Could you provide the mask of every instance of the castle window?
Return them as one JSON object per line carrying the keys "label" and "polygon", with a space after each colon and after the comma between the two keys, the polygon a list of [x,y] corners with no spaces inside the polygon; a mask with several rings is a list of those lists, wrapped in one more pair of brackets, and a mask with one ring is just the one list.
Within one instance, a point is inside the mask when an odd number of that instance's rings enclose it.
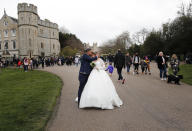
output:
{"label": "castle window", "polygon": [[4,21],[4,26],[7,26],[8,24],[8,22],[6,21]]}
{"label": "castle window", "polygon": [[14,36],[16,36],[16,30],[14,29],[11,30],[11,35]]}
{"label": "castle window", "polygon": [[8,30],[4,30],[4,37],[8,37]]}
{"label": "castle window", "polygon": [[23,21],[23,17],[21,15],[20,19]]}
{"label": "castle window", "polygon": [[55,45],[53,43],[53,49],[55,49]]}
{"label": "castle window", "polygon": [[54,33],[53,31],[53,35],[54,37]]}
{"label": "castle window", "polygon": [[14,40],[12,41],[13,49],[16,49],[16,41]]}
{"label": "castle window", "polygon": [[31,39],[29,39],[29,46],[31,47],[32,46],[31,41]]}
{"label": "castle window", "polygon": [[4,49],[7,50],[8,48],[8,41],[5,41],[4,44]]}
{"label": "castle window", "polygon": [[1,49],[1,40],[0,42],[0,51]]}
{"label": "castle window", "polygon": [[40,34],[43,34],[43,29],[40,29]]}
{"label": "castle window", "polygon": [[44,46],[43,43],[41,43],[41,47],[43,50]]}

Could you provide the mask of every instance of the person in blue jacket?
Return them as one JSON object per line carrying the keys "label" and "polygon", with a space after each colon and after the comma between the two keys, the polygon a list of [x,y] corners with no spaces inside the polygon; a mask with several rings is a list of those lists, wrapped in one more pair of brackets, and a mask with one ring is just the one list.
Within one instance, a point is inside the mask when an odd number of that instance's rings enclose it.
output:
{"label": "person in blue jacket", "polygon": [[98,55],[94,57],[90,57],[92,56],[92,51],[89,47],[89,49],[86,49],[85,52],[81,58],[81,65],[79,73],[79,81],[80,83],[78,93],[78,105],[79,105],[81,97],[81,95],[87,82],[89,76],[93,68],[92,68],[90,64],[92,63],[90,62],[97,60],[98,56]]}
{"label": "person in blue jacket", "polygon": [[105,71],[109,71],[109,75],[112,76],[112,75],[114,68],[112,65],[111,61],[109,64],[109,65]]}

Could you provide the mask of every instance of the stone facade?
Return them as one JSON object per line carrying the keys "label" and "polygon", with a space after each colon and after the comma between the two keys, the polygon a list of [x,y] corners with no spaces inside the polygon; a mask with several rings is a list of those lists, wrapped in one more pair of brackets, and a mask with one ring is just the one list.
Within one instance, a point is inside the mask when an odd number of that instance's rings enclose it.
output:
{"label": "stone facade", "polygon": [[55,23],[53,23],[46,19],[45,20],[41,20],[37,12],[37,7],[31,4],[23,3],[19,4],[18,5],[18,19],[8,16],[5,11],[4,14],[0,21],[0,55],[3,57],[5,50],[9,52],[10,53],[10,57],[28,57],[47,56],[55,56],[59,55],[60,50],[59,35],[58,25]]}
{"label": "stone facade", "polygon": [[89,43],[85,43],[84,46],[85,49],[90,48],[95,52],[99,52],[100,51],[97,43],[93,43],[93,45],[91,47]]}

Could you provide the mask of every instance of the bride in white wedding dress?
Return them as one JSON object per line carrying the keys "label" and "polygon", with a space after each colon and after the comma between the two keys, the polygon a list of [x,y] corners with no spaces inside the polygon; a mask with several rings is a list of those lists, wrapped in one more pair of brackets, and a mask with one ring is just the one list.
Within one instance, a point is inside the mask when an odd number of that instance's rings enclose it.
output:
{"label": "bride in white wedding dress", "polygon": [[79,107],[81,108],[92,107],[104,109],[114,109],[114,106],[119,107],[124,103],[122,101],[119,97],[117,93],[114,85],[110,77],[109,76],[105,71],[105,64],[102,59],[99,58],[98,60],[94,61],[95,65],[95,66],[90,75],[87,82],[81,97],[80,103]]}

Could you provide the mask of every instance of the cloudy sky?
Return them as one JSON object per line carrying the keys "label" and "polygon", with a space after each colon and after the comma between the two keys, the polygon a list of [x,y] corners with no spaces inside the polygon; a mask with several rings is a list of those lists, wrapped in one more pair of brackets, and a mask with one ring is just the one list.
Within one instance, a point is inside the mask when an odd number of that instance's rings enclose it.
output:
{"label": "cloudy sky", "polygon": [[20,3],[25,2],[34,4],[38,6],[38,13],[42,20],[46,18],[54,22],[58,23],[60,27],[64,26],[66,28],[71,32],[75,34],[84,42],[90,42],[88,43],[98,42],[99,44],[118,35],[124,31],[128,31],[132,34],[138,31],[144,27],[148,29],[156,28],[156,29],[160,28],[161,24],[176,17],[179,6],[183,2],[188,4],[189,0],[0,0],[0,14],[2,17],[4,8],[5,8],[8,15],[17,18],[17,4]]}

